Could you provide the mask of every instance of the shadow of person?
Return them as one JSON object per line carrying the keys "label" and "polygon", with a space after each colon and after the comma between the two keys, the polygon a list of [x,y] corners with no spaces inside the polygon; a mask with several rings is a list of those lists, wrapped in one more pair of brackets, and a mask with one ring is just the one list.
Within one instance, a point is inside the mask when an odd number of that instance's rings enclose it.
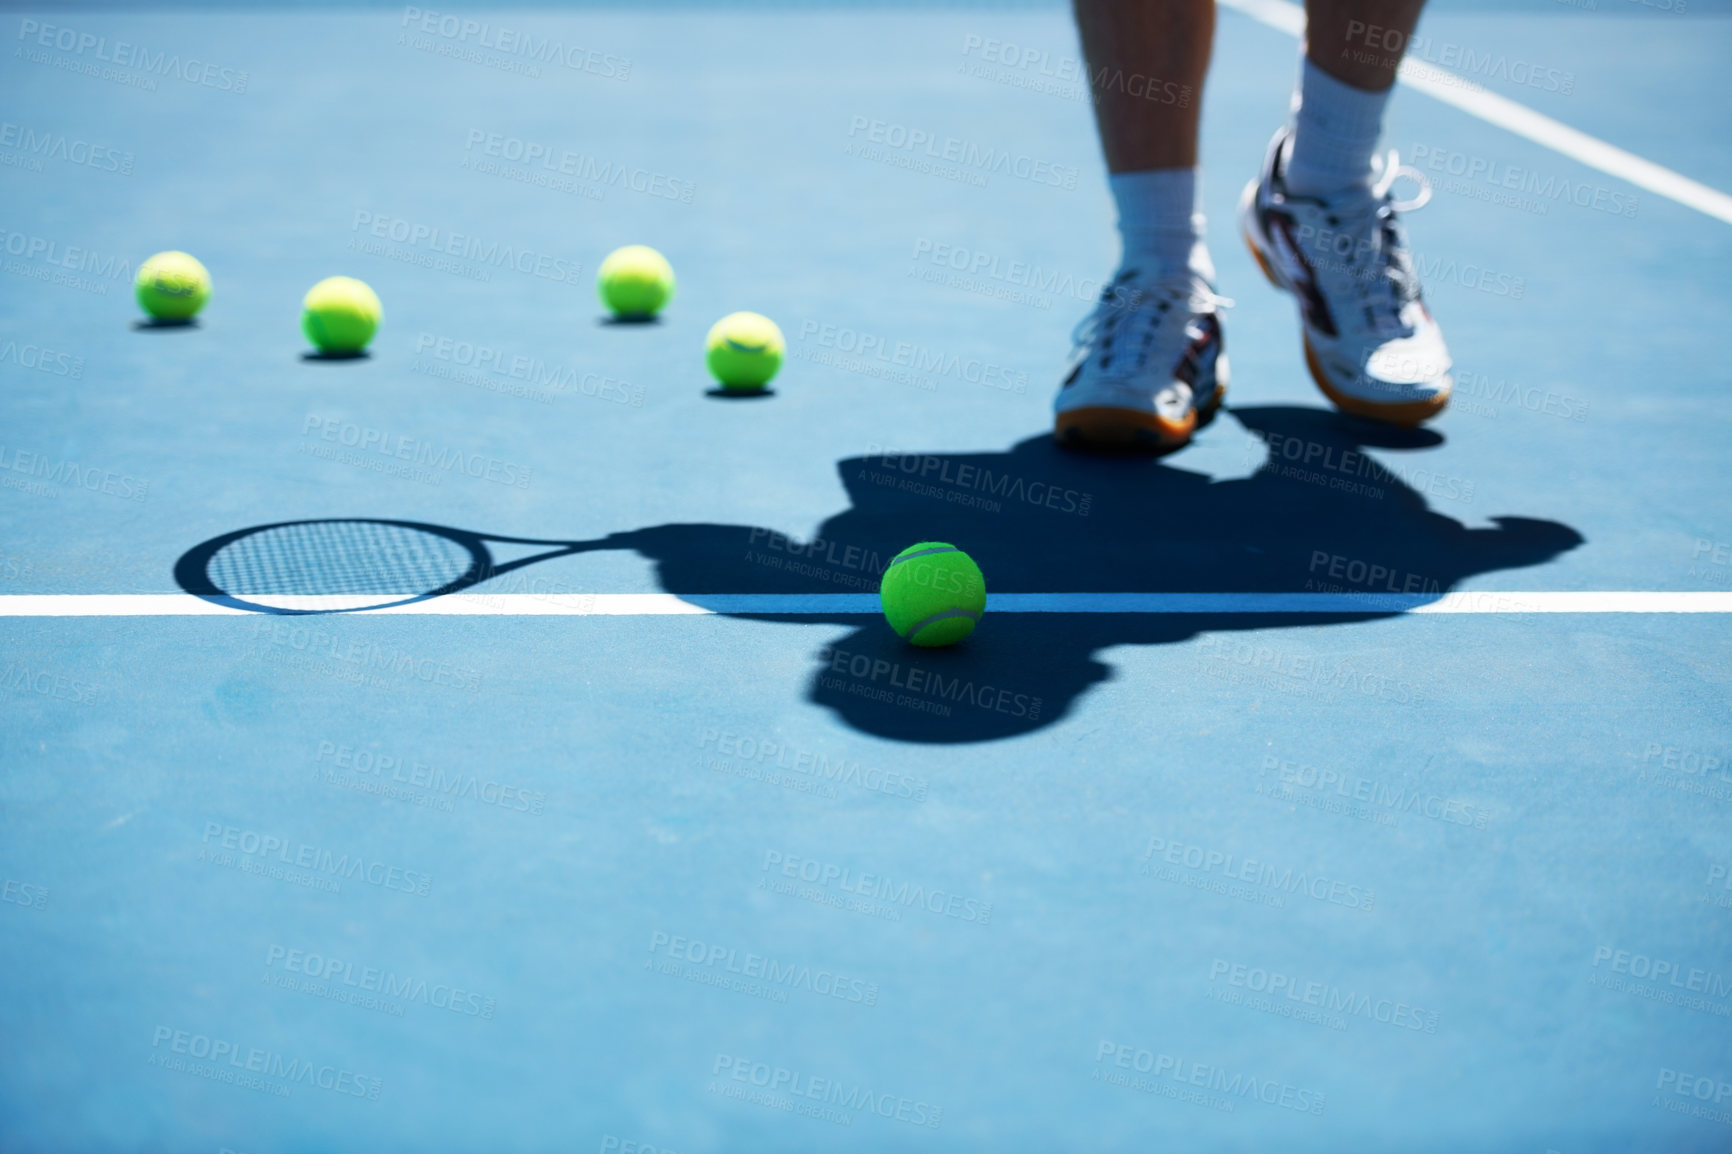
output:
{"label": "shadow of person", "polygon": [[[1476,573],[1541,564],[1583,542],[1577,531],[1555,522],[1499,515],[1488,528],[1471,528],[1429,507],[1428,497],[1474,509],[1474,480],[1435,472],[1424,460],[1382,466],[1364,448],[1418,449],[1442,443],[1436,432],[1395,429],[1307,407],[1265,406],[1230,410],[1259,442],[1251,476],[1217,481],[1167,460],[1083,456],[1057,448],[1049,436],[1032,437],[999,454],[893,453],[842,460],[838,467],[851,507],[827,519],[810,542],[749,525],[671,524],[613,535],[606,546],[632,548],[656,562],[663,588],[701,603],[705,594],[874,592],[888,559],[916,540],[948,541],[970,553],[982,567],[991,593],[1343,592],[1376,595],[1341,613],[988,613],[971,638],[951,649],[916,649],[895,636],[880,616],[836,615],[855,630],[820,652],[807,695],[862,732],[914,742],[976,742],[1028,733],[1065,715],[1088,687],[1112,675],[1095,654],[1111,645],[1166,644],[1224,631],[1336,625],[1393,616],[1416,597],[1438,597]],[[1300,687],[1399,699],[1404,682],[1348,667],[1325,671],[1296,659],[1303,671],[1263,670]],[[1238,676],[1234,653],[1217,645],[1195,669]],[[1245,647],[1251,655],[1238,663],[1255,672],[1265,652]]]}

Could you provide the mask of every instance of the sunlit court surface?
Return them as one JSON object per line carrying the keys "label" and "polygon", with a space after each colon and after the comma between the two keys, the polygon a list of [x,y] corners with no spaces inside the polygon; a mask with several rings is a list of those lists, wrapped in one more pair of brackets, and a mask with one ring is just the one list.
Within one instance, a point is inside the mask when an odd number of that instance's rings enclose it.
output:
{"label": "sunlit court surface", "polygon": [[[1731,0],[1432,0],[1411,33],[1367,19],[1311,32],[1318,68],[1399,68],[1375,152],[1413,274],[1371,282],[1422,295],[1449,348],[1447,404],[1395,421],[1325,394],[1281,260],[1347,285],[1398,236],[1310,219],[1247,239],[1240,202],[1292,108],[1306,13],[1286,0],[1222,0],[1206,86],[1155,65],[1103,68],[1068,4],[0,5],[0,1150],[26,1152],[1054,1152],[1705,1152],[1732,1149],[1732,367]],[[1204,313],[1118,451],[1083,442],[1131,410],[1067,407],[1060,382],[1168,346],[1170,322],[1118,280],[1127,183],[1103,153],[1102,121],[1196,109],[1211,280],[1172,307]]]}

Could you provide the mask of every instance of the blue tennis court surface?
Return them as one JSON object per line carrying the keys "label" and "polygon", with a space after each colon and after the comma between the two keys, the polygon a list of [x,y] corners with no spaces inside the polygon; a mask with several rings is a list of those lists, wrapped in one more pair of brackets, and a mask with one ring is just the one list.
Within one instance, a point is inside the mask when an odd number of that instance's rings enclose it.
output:
{"label": "blue tennis court surface", "polygon": [[[1268,288],[1235,235],[1234,203],[1286,108],[1296,60],[1288,5],[1224,5],[1204,115],[1205,191],[1233,371],[1227,409],[1187,450],[1159,460],[1075,455],[1052,444],[1049,406],[1070,339],[1116,259],[1113,213],[1065,9],[764,8],[8,10],[0,88],[0,736],[0,1148],[23,1151],[1438,1151],[1716,1151],[1732,1146],[1731,436],[1725,332],[1732,291],[1727,13],[1694,3],[1433,4],[1386,135],[1436,192],[1407,222],[1422,278],[1457,359],[1455,402],[1426,430],[1398,431],[1336,415],[1306,375],[1292,301]],[[268,613],[188,585],[199,546],[259,525],[413,521],[488,536],[500,576],[399,608]],[[975,634],[954,650],[914,650],[875,611],[882,564],[916,540],[953,541],[979,561],[994,599]],[[739,308],[777,319],[789,356],[766,398],[714,396],[701,357],[708,326]],[[369,358],[308,360],[297,317],[306,288],[334,273],[367,280],[385,304]],[[658,324],[604,323],[592,284],[600,258],[628,242],[668,254],[679,292]],[[131,272],[164,248],[197,254],[216,284],[196,327],[138,328]],[[1434,93],[1488,93],[1662,168],[1662,176],[1486,119]]]}

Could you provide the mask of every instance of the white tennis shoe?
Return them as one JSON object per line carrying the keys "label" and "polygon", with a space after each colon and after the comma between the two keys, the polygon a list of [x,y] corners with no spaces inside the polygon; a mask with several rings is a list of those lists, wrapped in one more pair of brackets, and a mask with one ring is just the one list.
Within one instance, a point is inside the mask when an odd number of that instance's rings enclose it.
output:
{"label": "white tennis shoe", "polygon": [[1121,271],[1103,290],[1100,302],[1075,331],[1072,363],[1055,400],[1055,436],[1064,445],[1167,452],[1187,444],[1194,432],[1213,417],[1225,395],[1229,375],[1219,308],[1232,305],[1195,272],[1146,280],[1134,269]]}
{"label": "white tennis shoe", "polygon": [[[1284,128],[1272,139],[1260,178],[1247,185],[1240,204],[1241,227],[1252,255],[1272,283],[1298,297],[1307,365],[1318,387],[1343,411],[1403,426],[1415,426],[1443,411],[1452,390],[1451,359],[1440,329],[1425,305],[1397,212],[1422,206],[1432,190],[1422,174],[1402,165],[1391,150],[1372,189],[1326,200],[1287,193],[1283,179],[1290,132]],[[1421,193],[1413,202],[1395,202],[1389,188],[1399,176],[1417,182]]]}

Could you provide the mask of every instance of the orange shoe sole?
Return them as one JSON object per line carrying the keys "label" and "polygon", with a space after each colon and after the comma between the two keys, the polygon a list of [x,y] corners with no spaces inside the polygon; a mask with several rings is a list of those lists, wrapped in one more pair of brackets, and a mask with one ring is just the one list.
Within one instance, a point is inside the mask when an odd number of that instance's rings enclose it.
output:
{"label": "orange shoe sole", "polygon": [[1347,413],[1402,427],[1413,428],[1438,415],[1447,406],[1450,394],[1448,389],[1427,400],[1395,403],[1378,403],[1348,396],[1333,388],[1307,339],[1305,345],[1306,362],[1315,384],[1337,408]]}
{"label": "orange shoe sole", "polygon": [[1182,421],[1174,422],[1145,411],[1108,407],[1085,407],[1059,414],[1055,417],[1054,434],[1060,444],[1120,450],[1138,450],[1159,453],[1170,452],[1188,444],[1196,430],[1210,421],[1221,406],[1226,390],[1225,386],[1218,386],[1208,403]]}

